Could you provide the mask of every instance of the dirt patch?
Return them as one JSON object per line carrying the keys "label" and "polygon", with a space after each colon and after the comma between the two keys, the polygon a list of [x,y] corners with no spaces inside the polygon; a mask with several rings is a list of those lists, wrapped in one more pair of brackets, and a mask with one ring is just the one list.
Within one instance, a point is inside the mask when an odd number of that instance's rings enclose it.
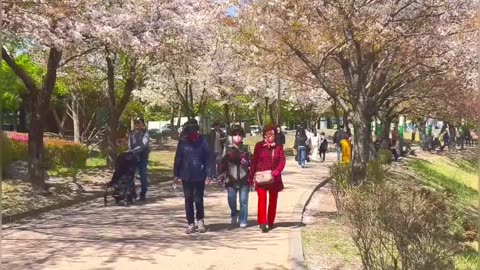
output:
{"label": "dirt patch", "polygon": [[302,230],[302,237],[305,259],[308,269],[313,270],[334,270],[338,269],[347,270],[354,270],[361,269],[361,262],[347,228],[337,219],[335,201],[330,189],[330,184],[327,184],[315,193],[305,211],[303,221],[306,225]]}
{"label": "dirt patch", "polygon": [[[2,181],[2,204],[3,214],[6,220],[16,215],[24,215],[38,210],[58,207],[76,201],[103,196],[106,183],[110,181],[113,173],[112,170],[104,168],[96,168],[83,171],[74,176],[65,176],[51,177],[46,181],[48,186],[50,187],[48,193],[34,191],[30,183],[19,179],[6,179]],[[149,175],[149,181],[151,184],[169,180],[172,173],[174,152],[170,151],[161,151],[155,150],[151,152],[148,171]],[[137,179],[136,183],[139,189],[140,181]]]}

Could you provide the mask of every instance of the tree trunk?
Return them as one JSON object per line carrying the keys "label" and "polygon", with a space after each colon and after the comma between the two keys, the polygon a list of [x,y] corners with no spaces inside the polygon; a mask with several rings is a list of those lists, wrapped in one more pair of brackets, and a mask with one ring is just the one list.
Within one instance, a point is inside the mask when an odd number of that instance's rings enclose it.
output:
{"label": "tree trunk", "polygon": [[257,120],[258,126],[259,128],[263,126],[261,114],[259,107],[259,105],[256,105],[255,107]]}
{"label": "tree trunk", "polygon": [[43,135],[44,117],[45,113],[32,114],[30,122],[30,127],[28,141],[28,153],[29,165],[28,169],[31,183],[33,187],[42,190],[46,190],[47,188],[45,181],[45,165],[44,152]]}
{"label": "tree trunk", "polygon": [[170,124],[173,128],[174,123],[175,113],[175,108],[172,104],[172,106],[170,106]]}
{"label": "tree trunk", "polygon": [[352,122],[355,132],[353,148],[352,173],[352,185],[359,185],[363,184],[366,178],[366,174],[367,164],[369,160],[370,156],[370,150],[372,142],[371,138],[371,134],[369,130],[368,124],[371,119],[371,117],[364,111],[368,110],[359,110],[351,112],[352,118]]}
{"label": "tree trunk", "polygon": [[63,115],[62,113],[61,118],[56,110],[57,109],[53,109],[51,110],[56,121],[58,129],[58,134],[60,138],[64,139],[65,135],[65,125],[66,117],[64,113]]}
{"label": "tree trunk", "polygon": [[230,127],[230,109],[228,104],[224,104],[224,114],[226,126],[227,134],[228,134]]}
{"label": "tree trunk", "polygon": [[338,130],[340,126],[340,114],[338,109],[338,105],[337,102],[334,102],[332,108],[334,116],[334,117],[337,127]]}
{"label": "tree trunk", "polygon": [[114,62],[108,53],[106,58],[107,64],[107,71],[108,93],[110,114],[108,119],[107,130],[107,165],[109,168],[113,168],[115,163],[117,153],[116,148],[116,136],[120,118],[124,110],[130,99],[132,91],[133,91],[136,85],[136,60],[132,58],[127,58],[124,68],[126,68],[125,73],[126,73],[124,87],[122,95],[118,104],[116,100],[114,74],[115,76]]}
{"label": "tree trunk", "polygon": [[276,118],[275,120],[273,109],[274,111],[274,104],[269,104],[269,114],[271,123],[276,123]]}
{"label": "tree trunk", "polygon": [[28,145],[29,161],[29,171],[30,181],[33,187],[42,190],[46,190],[47,186],[45,180],[45,174],[46,170],[45,166],[44,149],[44,144],[43,140],[44,136],[44,126],[51,98],[56,83],[57,71],[63,52],[51,47],[49,54],[47,67],[47,71],[41,91],[33,94],[32,106],[33,105],[31,117]]}
{"label": "tree trunk", "polygon": [[20,132],[26,132],[28,131],[27,126],[27,113],[25,109],[25,104],[23,103],[20,108],[19,110],[19,114],[18,118],[19,118],[18,122],[18,126],[17,131]]}
{"label": "tree trunk", "polygon": [[116,155],[116,136],[117,126],[116,107],[115,84],[115,73],[114,60],[108,54],[106,58],[107,66],[107,79],[108,87],[109,109],[109,116],[107,124],[106,149],[107,155],[107,166],[112,169],[114,166]]}
{"label": "tree trunk", "polygon": [[80,143],[80,121],[78,107],[78,102],[75,98],[74,104],[72,104],[74,109],[74,111],[72,111],[72,117],[74,133],[74,142]]}
{"label": "tree trunk", "polygon": [[281,82],[280,77],[278,77],[278,81],[277,98],[277,110],[276,121],[277,125],[281,126],[283,122],[282,115],[282,107],[281,90]]}
{"label": "tree trunk", "polygon": [[390,133],[391,119],[387,117],[385,117],[382,119],[381,126],[382,124],[382,129],[381,144],[380,144],[382,149],[389,149],[390,139]]}
{"label": "tree trunk", "polygon": [[176,125],[177,129],[180,128],[181,124],[181,120],[182,112],[181,108],[178,109],[177,119],[177,123]]}
{"label": "tree trunk", "polygon": [[345,112],[343,114],[343,122],[344,130],[346,130],[346,132],[349,128],[348,118],[348,114],[349,113]]}
{"label": "tree trunk", "polygon": [[110,168],[114,168],[114,166],[116,158],[116,134],[118,127],[118,118],[114,112],[110,112],[109,121],[108,119],[107,128],[107,145],[106,149],[107,153],[107,166]]}

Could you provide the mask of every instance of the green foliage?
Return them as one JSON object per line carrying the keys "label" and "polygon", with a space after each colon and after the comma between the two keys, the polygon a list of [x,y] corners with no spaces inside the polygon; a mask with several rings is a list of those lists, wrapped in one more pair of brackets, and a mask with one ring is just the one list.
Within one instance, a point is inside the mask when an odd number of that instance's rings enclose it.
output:
{"label": "green foliage", "polygon": [[20,95],[25,92],[25,87],[22,82],[14,73],[6,63],[2,59],[2,67],[0,71],[1,76],[0,77],[0,102],[2,102],[2,106],[5,111],[13,111],[17,110],[20,105],[21,100]]}
{"label": "green foliage", "polygon": [[11,141],[12,147],[12,159],[13,161],[20,160],[27,161],[28,159],[28,144],[27,142]]}
{"label": "green foliage", "polygon": [[[0,132],[0,153],[1,151],[0,160],[0,166],[4,167],[8,165],[12,160],[13,162],[13,148],[11,140],[8,139],[5,134],[1,131]],[[4,171],[5,170],[1,171],[4,172]]]}
{"label": "green foliage", "polygon": [[83,145],[63,140],[55,139],[48,139],[46,145],[46,163],[48,168],[54,168],[65,167],[69,168],[78,169],[85,167],[89,152],[87,147]]}
{"label": "green foliage", "polygon": [[[475,179],[475,174],[468,173],[472,175],[472,177],[470,177],[460,170],[442,163],[438,165],[422,160],[416,160],[409,164],[418,174],[422,176],[423,184],[433,188],[440,192],[450,194],[456,198],[456,203],[464,207],[466,206],[474,208],[478,207],[478,190],[473,188],[476,182]],[[453,175],[448,171],[454,171]],[[472,178],[473,182],[467,179]],[[446,171],[444,167],[448,168]]]}
{"label": "green foliage", "polygon": [[[85,167],[89,152],[86,146],[68,141],[57,139],[45,139],[45,161],[46,167],[50,169],[62,167],[66,167],[74,169],[79,169]],[[10,157],[9,162],[19,160],[28,161],[28,142],[13,141],[8,139],[6,145],[9,145],[8,151]],[[2,153],[2,157],[6,155]]]}
{"label": "green foliage", "polygon": [[390,164],[392,161],[392,152],[386,149],[380,149],[377,154],[378,156],[377,158],[380,163],[383,164]]}

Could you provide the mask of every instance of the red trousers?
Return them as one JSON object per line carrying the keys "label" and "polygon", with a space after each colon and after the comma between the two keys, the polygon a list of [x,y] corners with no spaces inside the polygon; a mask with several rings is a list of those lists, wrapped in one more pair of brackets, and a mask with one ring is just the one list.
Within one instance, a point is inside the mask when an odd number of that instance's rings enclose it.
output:
{"label": "red trousers", "polygon": [[[258,200],[258,224],[261,225],[267,224],[269,225],[273,225],[275,220],[277,204],[278,194],[278,192],[269,191],[259,188],[257,188]],[[267,192],[269,193],[268,208],[268,218],[267,215]]]}

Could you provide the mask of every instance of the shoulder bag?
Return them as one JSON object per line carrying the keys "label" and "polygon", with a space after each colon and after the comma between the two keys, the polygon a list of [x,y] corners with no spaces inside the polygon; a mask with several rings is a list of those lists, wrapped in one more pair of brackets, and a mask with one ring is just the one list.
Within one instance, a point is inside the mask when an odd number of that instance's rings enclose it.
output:
{"label": "shoulder bag", "polygon": [[272,166],[272,170],[259,171],[255,173],[254,178],[255,183],[258,185],[262,185],[269,184],[273,183],[274,179],[272,175],[273,165],[274,157],[274,153],[275,149],[273,149],[272,152],[272,163],[271,161]]}

